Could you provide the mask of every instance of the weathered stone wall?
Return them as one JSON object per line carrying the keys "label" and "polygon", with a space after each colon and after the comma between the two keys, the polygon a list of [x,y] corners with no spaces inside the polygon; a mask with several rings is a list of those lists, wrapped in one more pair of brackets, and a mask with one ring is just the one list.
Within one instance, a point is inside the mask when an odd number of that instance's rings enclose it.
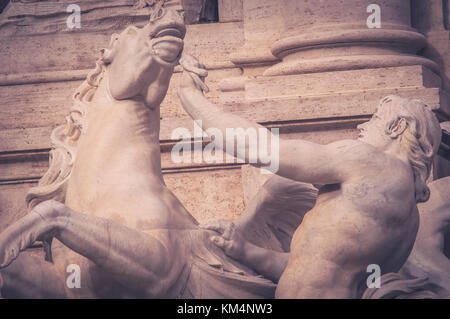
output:
{"label": "weathered stone wall", "polygon": [[[448,14],[442,0],[427,1],[431,6],[423,6],[422,1],[412,1],[412,8],[404,1],[379,1],[386,24],[379,30],[369,30],[365,24],[368,14],[366,8],[370,1],[362,0],[320,2],[285,0],[219,0],[219,22],[189,25],[185,41],[185,51],[198,57],[209,69],[207,83],[211,90],[208,97],[226,109],[270,127],[279,127],[284,138],[301,138],[321,143],[356,137],[356,125],[368,119],[375,109],[379,99],[388,94],[422,98],[434,109],[442,121],[448,120],[450,115],[448,81],[450,75]],[[144,24],[148,17],[148,8],[136,9],[134,0],[113,0],[107,1],[79,0],[75,2],[82,8],[81,29],[66,29],[67,7],[73,0],[11,2],[0,17],[0,231],[26,212],[25,195],[29,187],[34,185],[47,168],[51,129],[63,122],[71,103],[71,95],[94,65],[100,49],[107,46],[111,34],[130,24]],[[193,122],[182,109],[176,95],[182,69],[176,68],[168,94],[161,107],[161,138],[163,172],[167,184],[195,217],[202,221],[218,217],[232,219],[243,211],[245,202],[255,193],[264,177],[247,168],[241,173],[241,164],[209,164],[205,163],[177,164],[171,161],[170,150],[177,141],[171,138],[172,131],[179,126],[193,130]],[[441,162],[441,174],[445,174],[447,162]]]}

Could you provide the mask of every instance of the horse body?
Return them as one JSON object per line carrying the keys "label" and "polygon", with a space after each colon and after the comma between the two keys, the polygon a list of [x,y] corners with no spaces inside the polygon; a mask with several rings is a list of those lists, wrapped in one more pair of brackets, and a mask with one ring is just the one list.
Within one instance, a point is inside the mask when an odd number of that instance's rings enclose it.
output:
{"label": "horse body", "polygon": [[[97,65],[74,95],[75,103],[65,127],[56,128],[52,136],[61,135],[55,148],[62,154],[63,160],[56,160],[57,168],[50,168],[37,190],[31,190],[27,199],[32,207],[45,200],[55,198],[65,202],[66,206],[77,212],[109,220],[143,232],[156,229],[196,229],[198,224],[195,220],[166,186],[162,177],[159,139],[160,119],[160,105],[166,94],[174,68],[182,52],[185,29],[182,16],[173,10],[165,10],[161,8],[150,17],[150,22],[142,28],[130,26],[119,35],[114,33],[108,49],[103,50]],[[53,263],[47,262],[35,251],[24,251],[14,263],[2,270],[8,296],[19,297],[125,297],[142,296],[141,292],[137,293],[121,285],[91,260],[75,252],[58,240],[54,240],[52,247]],[[82,287],[78,289],[73,289],[64,284],[68,275],[67,266],[73,264],[80,266]],[[60,284],[50,292],[44,292],[42,279]],[[23,268],[30,263],[34,264],[39,270],[24,276]],[[175,241],[165,237],[167,248],[175,252],[178,247],[171,247]],[[62,177],[64,169],[60,162],[70,168],[68,176]],[[21,282],[13,281],[14,277],[22,278]],[[71,157],[67,160],[66,153],[71,153]],[[27,295],[26,289],[34,291]],[[43,277],[34,274],[40,271]],[[181,252],[177,258],[184,258]]]}
{"label": "horse body", "polygon": [[[183,229],[193,228],[196,222],[166,186],[162,177],[159,139],[160,115],[159,107],[149,108],[141,99],[124,100],[118,101],[111,98],[107,90],[105,78],[97,90],[92,101],[95,106],[91,107],[86,115],[88,124],[85,132],[79,139],[77,150],[77,159],[73,166],[66,194],[66,205],[74,210],[86,214],[108,219],[134,229],[142,230],[178,228]],[[91,284],[83,289],[65,289],[70,297],[101,297],[103,291],[121,291],[120,297],[128,293],[122,288],[115,290],[113,282],[111,288],[104,287],[104,275],[93,262],[62,245],[55,245],[58,250],[54,257],[58,273],[64,274],[68,264],[78,264],[83,271],[82,280]],[[97,282],[103,286],[98,294]]]}
{"label": "horse body", "polygon": [[[124,48],[118,48],[111,65],[107,65],[85,113],[86,125],[77,143],[76,160],[73,165],[65,196],[65,204],[73,210],[89,215],[112,220],[133,229],[144,231],[159,229],[192,229],[198,226],[195,220],[166,186],[162,176],[159,138],[160,120],[160,105],[166,94],[175,63],[167,63],[156,54],[161,53],[172,58],[178,56],[182,48],[170,38],[166,42],[157,40],[153,46],[152,57],[153,61],[144,67],[146,59],[140,56],[119,55]],[[102,297],[104,292],[108,296],[120,290],[119,297],[135,295],[123,287],[117,288],[117,282],[105,280],[105,274],[93,262],[61,244],[55,245],[55,265],[58,273],[64,273],[68,264],[77,264],[85,271],[81,278],[89,284],[81,289],[65,289],[69,297]],[[174,27],[182,34],[185,28],[180,24],[179,17],[169,10],[159,24],[154,25],[153,30],[163,30],[163,37],[174,33]],[[127,37],[135,37],[134,32],[144,32],[132,28],[124,31],[120,36],[125,38],[121,44],[127,47],[140,46],[143,42],[126,42]],[[143,82],[147,83],[136,92],[136,88]],[[138,73],[129,75],[131,67]],[[166,245],[171,246],[172,240],[167,240]],[[132,86],[129,79],[137,80]],[[105,282],[109,282],[111,287],[105,287]],[[167,247],[173,251],[177,247]],[[137,65],[130,66],[130,61]]]}

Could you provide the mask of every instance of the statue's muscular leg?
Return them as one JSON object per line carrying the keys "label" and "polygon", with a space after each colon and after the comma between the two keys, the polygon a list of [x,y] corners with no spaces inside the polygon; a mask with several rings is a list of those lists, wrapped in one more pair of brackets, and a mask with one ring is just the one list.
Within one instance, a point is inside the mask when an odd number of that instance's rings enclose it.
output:
{"label": "statue's muscular leg", "polygon": [[116,223],[110,220],[78,213],[55,201],[49,201],[40,204],[26,216],[6,229],[0,236],[0,269],[7,266],[18,257],[20,251],[24,250],[38,240],[46,240],[54,236],[66,246],[74,251],[90,260],[110,274],[118,282],[148,296],[159,296],[165,292],[157,290],[164,285],[154,285],[167,277],[172,270],[167,244],[163,244],[152,236]]}

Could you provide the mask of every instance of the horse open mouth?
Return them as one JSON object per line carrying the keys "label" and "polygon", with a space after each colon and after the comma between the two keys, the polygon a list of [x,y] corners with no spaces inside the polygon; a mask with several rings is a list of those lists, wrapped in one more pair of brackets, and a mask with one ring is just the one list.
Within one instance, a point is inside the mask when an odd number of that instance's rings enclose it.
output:
{"label": "horse open mouth", "polygon": [[181,29],[172,25],[171,27],[166,27],[159,30],[154,35],[152,40],[153,44],[153,48],[155,52],[162,60],[166,62],[171,63],[175,62],[179,56],[182,50],[183,46],[183,40],[185,32],[185,29]]}
{"label": "horse open mouth", "polygon": [[165,28],[156,33],[157,34],[153,37],[155,38],[159,38],[167,36],[170,36],[175,37],[181,39],[184,37],[183,32],[179,29],[175,27],[168,27],[170,28]]}

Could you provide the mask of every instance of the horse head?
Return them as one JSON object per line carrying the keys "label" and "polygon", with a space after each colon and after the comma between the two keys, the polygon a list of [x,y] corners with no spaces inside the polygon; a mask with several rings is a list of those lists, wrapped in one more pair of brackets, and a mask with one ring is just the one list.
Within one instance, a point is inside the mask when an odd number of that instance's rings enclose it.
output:
{"label": "horse head", "polygon": [[159,106],[165,96],[173,70],[181,55],[183,48],[183,41],[186,31],[182,15],[172,9],[159,8],[150,17],[150,22],[141,28],[130,26],[119,34],[113,34],[108,48],[101,50],[100,62],[104,64],[106,70],[105,75],[110,94],[114,99],[119,100],[142,98],[146,105],[150,107]]}
{"label": "horse head", "polygon": [[[142,105],[147,106],[142,111],[148,111],[155,110],[157,114],[153,119],[159,123],[159,106],[166,94],[175,65],[177,65],[183,49],[183,41],[186,31],[182,15],[173,9],[159,8],[154,11],[146,25],[140,28],[134,26],[130,26],[120,33],[113,35],[108,48],[101,50],[101,56],[96,62],[96,68],[92,70],[73,96],[74,102],[66,119],[66,123],[55,128],[51,134],[52,148],[50,155],[50,167],[41,179],[36,187],[31,188],[27,195],[27,202],[30,209],[44,200],[53,199],[64,202],[66,195],[66,186],[72,174],[72,169],[79,152],[80,137],[86,132],[88,125],[88,114],[103,109],[105,115],[111,108],[111,104],[132,101],[131,105]],[[159,125],[154,124],[154,130],[159,131]],[[124,108],[116,107],[116,111]],[[95,127],[98,123],[89,126]]]}

